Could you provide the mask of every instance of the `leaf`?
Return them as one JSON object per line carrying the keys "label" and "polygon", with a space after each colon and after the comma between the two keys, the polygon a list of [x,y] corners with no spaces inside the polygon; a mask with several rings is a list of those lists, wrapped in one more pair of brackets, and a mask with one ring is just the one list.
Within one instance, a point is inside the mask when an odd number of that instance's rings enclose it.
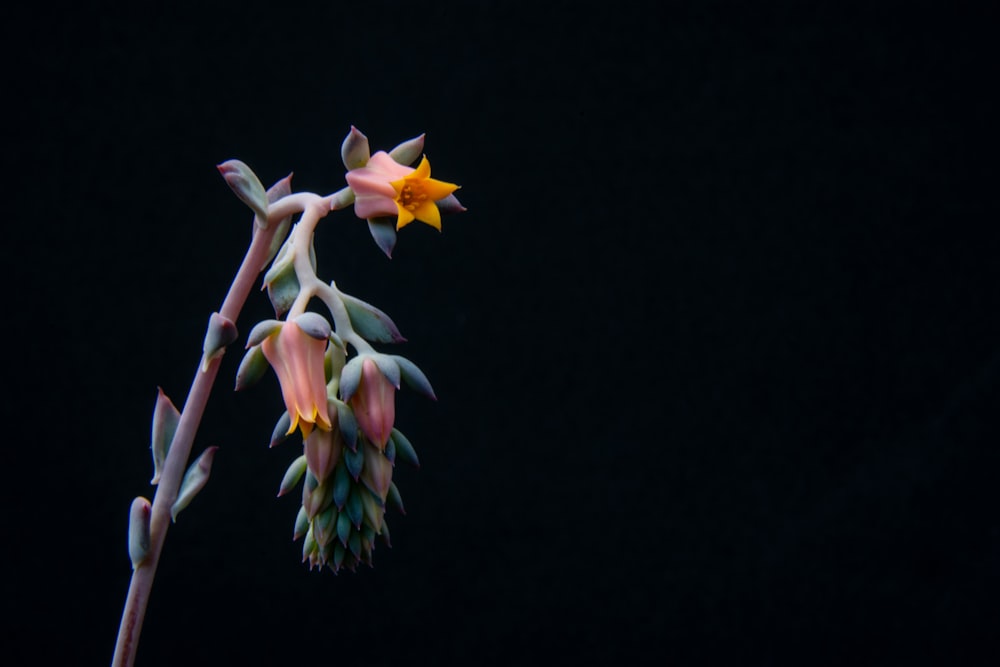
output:
{"label": "leaf", "polygon": [[347,311],[353,329],[362,337],[372,342],[389,343],[400,343],[406,340],[387,314],[372,305],[346,294],[340,293]]}

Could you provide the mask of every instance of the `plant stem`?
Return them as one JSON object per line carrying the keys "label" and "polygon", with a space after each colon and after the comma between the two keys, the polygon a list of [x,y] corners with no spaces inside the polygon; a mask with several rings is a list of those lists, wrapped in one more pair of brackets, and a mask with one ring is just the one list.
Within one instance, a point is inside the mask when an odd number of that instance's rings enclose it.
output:
{"label": "plant stem", "polygon": [[[140,634],[154,578],[170,521],[171,508],[176,500],[197,431],[221,362],[221,355],[211,360],[205,367],[199,362],[170,447],[152,503],[150,522],[150,548],[145,558],[134,567],[121,620],[111,667],[133,667]],[[280,220],[309,209],[314,221],[353,202],[353,194],[347,188],[322,198],[312,193],[295,193],[272,203],[268,212],[269,223],[267,229],[257,229],[250,246],[223,302],[219,314],[235,323],[266,260],[271,243]]]}

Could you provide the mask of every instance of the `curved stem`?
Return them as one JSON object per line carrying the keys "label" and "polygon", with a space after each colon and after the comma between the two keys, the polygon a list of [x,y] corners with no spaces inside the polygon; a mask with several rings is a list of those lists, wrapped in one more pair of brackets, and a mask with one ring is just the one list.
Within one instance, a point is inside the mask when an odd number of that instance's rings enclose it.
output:
{"label": "curved stem", "polygon": [[[209,361],[205,368],[199,363],[153,498],[150,521],[150,548],[146,557],[133,571],[122,616],[111,667],[131,667],[134,663],[138,642],[153,581],[170,521],[170,510],[176,499],[197,430],[218,371],[222,355]],[[269,208],[269,228],[257,231],[219,311],[222,316],[235,323],[264,263],[279,220],[307,208],[317,212],[316,220],[335,208],[331,202],[338,202],[344,198],[340,193],[321,198],[311,193],[296,193],[277,201]]]}

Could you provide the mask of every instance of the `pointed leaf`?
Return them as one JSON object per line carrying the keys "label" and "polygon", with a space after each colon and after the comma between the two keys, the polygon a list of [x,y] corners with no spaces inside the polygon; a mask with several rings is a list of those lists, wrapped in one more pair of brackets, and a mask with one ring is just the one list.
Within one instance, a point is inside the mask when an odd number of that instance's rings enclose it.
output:
{"label": "pointed leaf", "polygon": [[180,419],[180,413],[159,386],[152,424],[151,447],[154,470],[154,474],[150,484],[157,485]]}
{"label": "pointed leaf", "polygon": [[277,317],[282,317],[291,307],[301,291],[301,286],[293,269],[288,271],[276,272],[272,280],[266,283],[267,294]]}
{"label": "pointed leaf", "polygon": [[131,504],[128,537],[128,550],[133,570],[137,569],[145,560],[150,548],[150,526],[151,504],[149,500],[141,496],[135,498]]}
{"label": "pointed leaf", "polygon": [[[292,216],[288,216],[277,223],[276,229],[266,256],[259,270],[263,271],[275,256],[283,244],[292,220]],[[292,173],[274,184],[266,191],[266,199],[269,205],[291,193],[291,183]],[[255,215],[254,235],[259,228],[266,228],[266,224],[261,226]]]}
{"label": "pointed leaf", "polygon": [[346,444],[351,450],[355,450],[357,445],[358,425],[356,418],[353,411],[349,405],[338,399],[331,399],[330,404],[336,408],[338,424]]}
{"label": "pointed leaf", "polygon": [[257,225],[262,229],[266,229],[268,224],[268,202],[266,190],[259,179],[249,167],[241,161],[235,159],[226,161],[216,167],[238,198],[251,208],[257,217]]}
{"label": "pointed leaf", "polygon": [[210,317],[209,323],[203,343],[203,355],[202,372],[206,371],[212,360],[222,356],[226,347],[238,338],[238,332],[234,323],[228,318],[214,311]]}
{"label": "pointed leaf", "polygon": [[324,341],[328,340],[332,330],[330,324],[323,316],[318,313],[312,312],[306,312],[293,319],[295,323],[306,334],[315,339]]}
{"label": "pointed leaf", "polygon": [[177,515],[190,504],[193,499],[207,483],[210,473],[215,454],[218,448],[213,446],[206,449],[188,469],[181,483],[177,498],[170,510],[172,521],[176,522]]}

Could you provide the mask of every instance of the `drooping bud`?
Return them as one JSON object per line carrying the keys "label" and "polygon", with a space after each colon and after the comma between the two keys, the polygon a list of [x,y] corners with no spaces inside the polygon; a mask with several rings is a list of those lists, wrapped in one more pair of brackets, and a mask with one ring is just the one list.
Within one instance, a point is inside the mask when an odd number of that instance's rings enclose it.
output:
{"label": "drooping bud", "polygon": [[284,495],[294,488],[299,482],[307,469],[307,460],[304,454],[293,461],[289,466],[281,482],[277,496],[280,497]]}
{"label": "drooping bud", "polygon": [[150,525],[151,505],[149,500],[141,496],[135,498],[131,504],[128,537],[128,550],[133,570],[137,569],[145,559],[150,549]]}
{"label": "drooping bud", "polygon": [[233,159],[222,163],[217,166],[218,170],[238,198],[251,208],[257,218],[257,225],[262,229],[266,229],[268,225],[268,200],[266,191],[259,179],[249,167],[241,161]]}
{"label": "drooping bud", "polygon": [[370,158],[370,148],[368,138],[352,125],[349,133],[346,137],[341,148],[342,159],[345,166],[348,170],[364,167],[368,162]]}
{"label": "drooping bud", "polygon": [[367,356],[362,360],[361,377],[357,390],[350,399],[350,403],[361,429],[379,450],[383,450],[391,433],[395,417],[394,394],[395,388],[383,372],[373,357]]}
{"label": "drooping bud", "polygon": [[161,388],[158,388],[158,394],[153,416],[152,427],[151,447],[154,470],[154,474],[150,484],[158,484],[166,458],[180,419],[180,414]]}
{"label": "drooping bud", "polygon": [[389,152],[389,156],[396,162],[403,165],[410,165],[415,162],[422,156],[424,146],[425,134],[421,134],[398,145]]}
{"label": "drooping bud", "polygon": [[329,431],[324,429],[314,429],[306,438],[304,444],[305,456],[308,463],[308,468],[321,484],[326,481],[341,458],[343,448],[343,438],[334,418],[333,428]]}
{"label": "drooping bud", "polygon": [[[361,497],[365,524],[376,534],[380,532],[382,527],[384,512],[384,507],[379,502],[375,495],[366,490],[361,493]],[[371,543],[374,534],[367,538]]]}
{"label": "drooping bud", "polygon": [[209,364],[215,359],[223,355],[226,347],[238,338],[238,332],[234,323],[226,317],[218,313],[211,314],[203,345],[203,351],[202,372],[207,371]]}
{"label": "drooping bud", "polygon": [[384,505],[392,479],[393,466],[382,452],[367,442],[363,448],[365,463],[359,479],[369,491],[376,495],[380,503]]}
{"label": "drooping bud", "polygon": [[175,523],[178,513],[187,507],[200,490],[207,484],[215,454],[219,447],[212,446],[206,449],[188,469],[183,478],[178,496],[171,509],[171,518]]}

